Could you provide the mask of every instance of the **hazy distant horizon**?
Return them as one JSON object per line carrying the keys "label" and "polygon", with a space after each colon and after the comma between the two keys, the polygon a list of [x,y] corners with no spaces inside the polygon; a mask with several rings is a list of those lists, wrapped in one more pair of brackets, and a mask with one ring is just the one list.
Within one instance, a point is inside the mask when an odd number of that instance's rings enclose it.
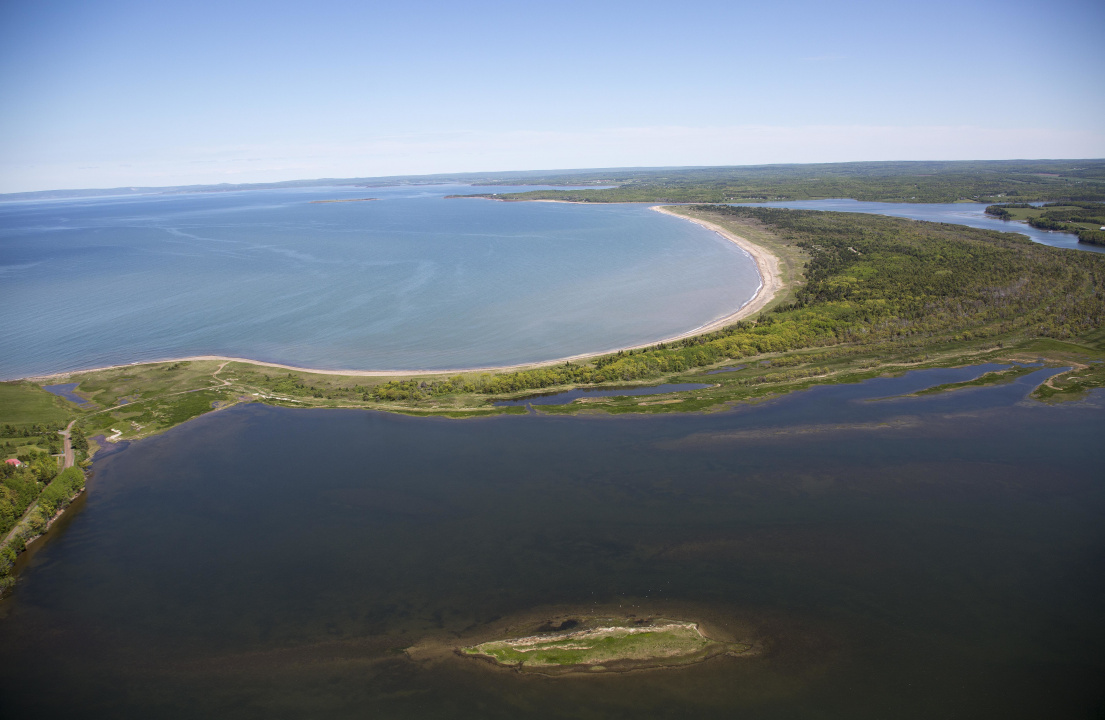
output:
{"label": "hazy distant horizon", "polygon": [[957,162],[1058,162],[1099,161],[1105,159],[1105,153],[1102,157],[972,158],[953,159],[943,158],[926,159],[850,160],[835,162],[791,162],[707,165],[625,166],[525,169],[505,170],[472,170],[436,173],[338,177],[332,176],[286,178],[272,181],[214,182],[156,185],[127,184],[101,187],[61,187],[9,192],[0,192],[0,200],[10,200],[58,197],[78,197],[86,193],[92,196],[117,193],[122,195],[163,192],[197,192],[308,187],[363,185],[367,188],[409,184],[478,184],[482,181],[535,178],[552,178],[574,174],[686,170],[745,169],[817,165],[832,166],[862,164],[950,163]]}
{"label": "hazy distant horizon", "polygon": [[0,189],[4,193],[59,189],[272,182],[299,179],[441,174],[476,169],[708,166],[855,161],[1105,157],[1105,96],[1096,91],[1105,61],[1105,5],[1084,0],[963,3],[940,0],[920,6],[885,3],[824,4],[803,0],[765,5],[697,0],[672,13],[663,3],[566,1],[549,8],[481,0],[466,3],[364,3],[329,0],[309,6],[284,0],[159,2],[51,0],[0,5]]}

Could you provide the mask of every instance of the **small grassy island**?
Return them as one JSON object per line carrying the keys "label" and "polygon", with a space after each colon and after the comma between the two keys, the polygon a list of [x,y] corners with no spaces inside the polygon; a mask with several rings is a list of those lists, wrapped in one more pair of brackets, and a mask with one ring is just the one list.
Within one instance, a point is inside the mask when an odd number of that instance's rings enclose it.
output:
{"label": "small grassy island", "polygon": [[572,671],[602,672],[687,665],[722,655],[739,655],[752,653],[752,644],[721,642],[705,637],[696,623],[666,619],[636,620],[598,618],[588,621],[570,620],[566,622],[570,630],[488,642],[459,649],[464,656],[481,658],[522,671],[533,671],[546,673]]}

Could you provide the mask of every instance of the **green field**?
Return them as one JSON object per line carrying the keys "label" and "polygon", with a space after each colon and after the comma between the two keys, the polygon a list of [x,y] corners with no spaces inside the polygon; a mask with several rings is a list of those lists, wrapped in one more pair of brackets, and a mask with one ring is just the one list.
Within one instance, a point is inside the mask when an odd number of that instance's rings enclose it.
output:
{"label": "green field", "polygon": [[72,406],[33,383],[25,382],[2,382],[0,386],[0,424],[62,423],[72,416],[73,412],[66,408]]}

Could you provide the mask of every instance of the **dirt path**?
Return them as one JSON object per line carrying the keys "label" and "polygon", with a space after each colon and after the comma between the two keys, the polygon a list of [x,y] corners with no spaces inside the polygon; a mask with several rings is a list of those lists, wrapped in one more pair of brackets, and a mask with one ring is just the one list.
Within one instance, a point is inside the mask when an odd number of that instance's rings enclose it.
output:
{"label": "dirt path", "polygon": [[63,437],[64,457],[64,461],[63,470],[73,466],[76,463],[71,441],[71,431],[77,419],[73,419],[67,426],[65,430],[58,432]]}

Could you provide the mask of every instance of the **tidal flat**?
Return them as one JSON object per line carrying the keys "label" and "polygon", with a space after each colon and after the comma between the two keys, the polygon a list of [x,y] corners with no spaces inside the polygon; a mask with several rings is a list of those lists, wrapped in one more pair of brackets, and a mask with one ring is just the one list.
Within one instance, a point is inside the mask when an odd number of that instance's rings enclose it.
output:
{"label": "tidal flat", "polygon": [[[964,717],[1086,717],[1100,711],[1105,593],[1105,487],[1101,480],[1105,397],[1094,389],[1081,401],[1052,406],[1027,398],[1056,368],[1037,368],[1004,382],[915,397],[895,397],[959,379],[937,369],[850,385],[822,386],[717,413],[644,416],[503,415],[460,422],[356,410],[297,409],[245,404],[201,417],[95,460],[87,498],[21,558],[20,583],[0,607],[0,715],[7,717],[481,717],[752,717],[929,718],[953,712]],[[753,639],[763,651],[753,657],[719,658],[680,669],[556,677],[496,671],[454,653],[420,656],[407,650],[435,638],[459,648],[543,607],[553,615],[608,613],[696,621],[735,640]]]}

